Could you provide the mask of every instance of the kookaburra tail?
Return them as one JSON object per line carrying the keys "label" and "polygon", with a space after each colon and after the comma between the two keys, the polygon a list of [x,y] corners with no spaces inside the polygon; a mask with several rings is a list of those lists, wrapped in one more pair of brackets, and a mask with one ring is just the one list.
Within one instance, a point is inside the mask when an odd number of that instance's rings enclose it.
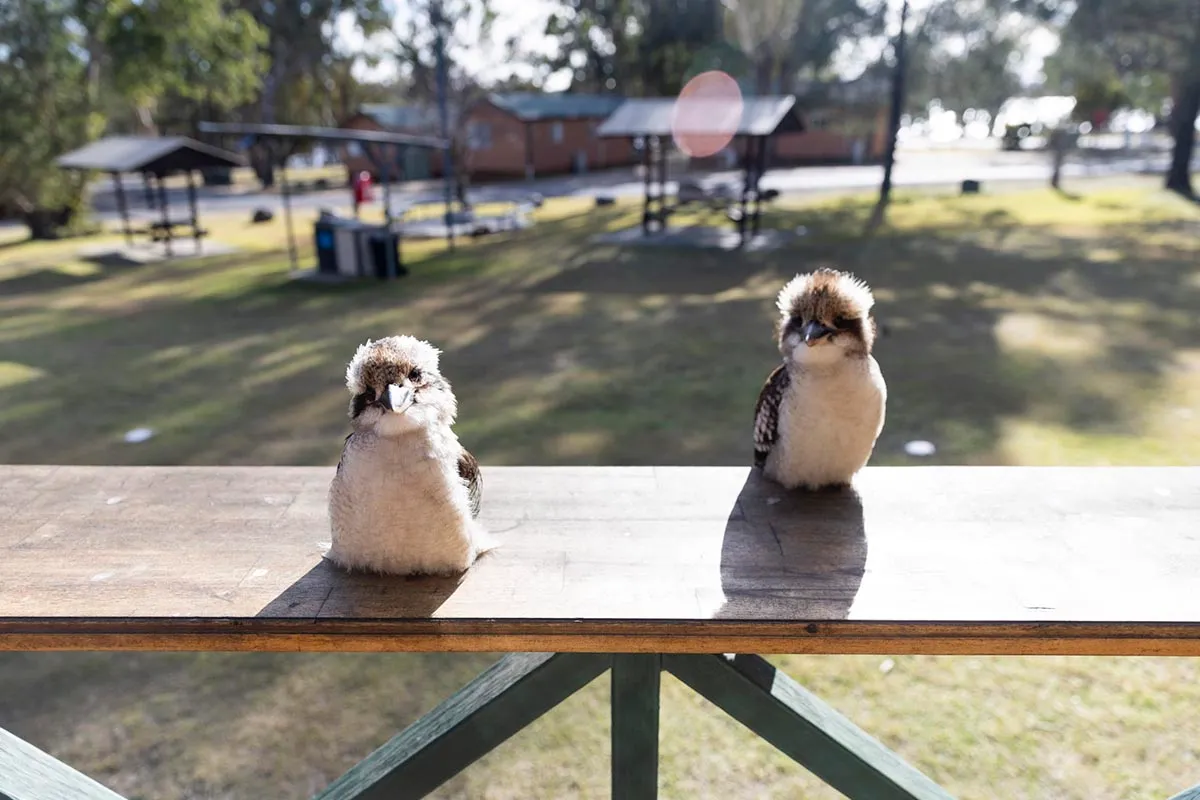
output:
{"label": "kookaburra tail", "polygon": [[482,484],[478,461],[462,447],[452,428],[458,407],[449,382],[439,373],[439,351],[426,342],[407,336],[394,336],[360,345],[346,371],[346,384],[352,396],[350,410],[353,432],[348,436],[328,495],[333,544],[327,558],[346,568],[394,574],[455,574],[468,569],[479,555],[495,545],[478,521]]}
{"label": "kookaburra tail", "polygon": [[767,477],[789,488],[817,488],[846,485],[868,461],[884,422],[887,387],[872,352],[876,329],[871,313],[873,298],[868,285],[848,274],[823,268],[810,274],[798,275],[779,292],[777,342],[784,362],[771,373],[758,398],[754,430],[755,463]]}

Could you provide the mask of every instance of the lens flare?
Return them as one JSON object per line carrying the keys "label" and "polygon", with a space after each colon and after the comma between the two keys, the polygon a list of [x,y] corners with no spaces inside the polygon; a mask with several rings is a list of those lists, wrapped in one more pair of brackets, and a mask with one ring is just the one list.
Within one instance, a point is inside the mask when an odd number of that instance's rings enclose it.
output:
{"label": "lens flare", "polygon": [[688,156],[702,158],[716,154],[729,144],[739,128],[743,110],[743,99],[737,83],[728,73],[720,71],[708,71],[695,76],[684,86],[674,105],[672,121],[672,135],[677,147]]}

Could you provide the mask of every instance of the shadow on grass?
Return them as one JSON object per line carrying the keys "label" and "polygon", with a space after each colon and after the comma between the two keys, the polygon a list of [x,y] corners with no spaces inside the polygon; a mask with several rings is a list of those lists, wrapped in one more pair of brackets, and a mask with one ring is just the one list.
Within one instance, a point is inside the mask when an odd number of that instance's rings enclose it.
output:
{"label": "shadow on grass", "polygon": [[[1017,225],[1004,211],[957,206],[945,211],[947,230],[889,231],[871,239],[837,237],[863,204],[840,203],[811,211],[775,212],[787,225],[803,217],[815,233],[792,248],[755,254],[592,247],[589,235],[627,215],[620,207],[551,220],[511,237],[476,242],[417,261],[409,278],[389,283],[370,282],[332,289],[288,282],[282,254],[269,266],[247,267],[243,256],[220,256],[109,275],[61,290],[92,292],[60,310],[22,306],[7,310],[10,328],[0,323],[0,361],[29,366],[30,379],[0,386],[0,460],[11,462],[194,464],[334,464],[346,430],[343,367],[361,340],[403,332],[428,338],[444,350],[443,368],[460,398],[459,435],[486,464],[746,464],[750,453],[750,421],[757,390],[777,358],[772,340],[774,294],[795,272],[823,265],[853,269],[876,288],[878,318],[887,331],[876,350],[890,389],[888,421],[877,449],[877,463],[907,463],[902,444],[917,437],[936,442],[938,463],[997,463],[1007,459],[1000,446],[1006,420],[1028,418],[1085,432],[1137,433],[1139,411],[1157,390],[1178,349],[1197,346],[1196,254],[1187,222],[1137,223],[1084,239]],[[78,386],[89,387],[88,414],[63,422],[65,399]],[[124,430],[151,426],[157,435],[138,446],[122,443]],[[153,289],[156,296],[110,308],[116,296]],[[1087,339],[1066,357],[1054,349],[1071,337]],[[1027,316],[1053,328],[1021,330]],[[1017,334],[1017,347],[998,339]]]}

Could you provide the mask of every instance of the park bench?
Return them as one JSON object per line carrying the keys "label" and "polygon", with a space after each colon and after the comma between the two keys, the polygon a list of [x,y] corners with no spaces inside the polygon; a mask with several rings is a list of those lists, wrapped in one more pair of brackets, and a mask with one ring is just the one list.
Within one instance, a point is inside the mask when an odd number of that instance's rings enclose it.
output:
{"label": "park bench", "polygon": [[[0,650],[368,651],[503,651],[501,661],[329,785],[322,798],[402,798],[423,796],[604,672],[611,671],[613,797],[650,798],[656,796],[660,675],[665,669],[841,792],[859,800],[951,797],[948,793],[761,657],[771,653],[1200,655],[1200,468],[869,468],[857,478],[855,492],[786,493],[746,468],[486,468],[483,518],[504,543],[461,578],[394,578],[344,573],[321,559],[329,538],[325,501],[332,468],[139,468],[0,466]],[[116,794],[0,729],[0,798],[114,798]]]}

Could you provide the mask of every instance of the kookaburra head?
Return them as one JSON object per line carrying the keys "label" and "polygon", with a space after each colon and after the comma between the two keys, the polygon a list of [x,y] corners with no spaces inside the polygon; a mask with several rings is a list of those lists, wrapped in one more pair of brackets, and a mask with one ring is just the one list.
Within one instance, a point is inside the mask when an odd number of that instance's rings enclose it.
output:
{"label": "kookaburra head", "polygon": [[427,342],[408,336],[393,336],[374,341],[369,340],[358,348],[346,371],[346,384],[352,396],[349,412],[355,431],[370,431],[382,436],[399,436],[417,429],[452,425],[457,412],[456,400],[449,383],[439,372],[439,351]]}
{"label": "kookaburra head", "polygon": [[874,302],[871,291],[867,285],[850,274],[830,269],[819,269],[811,273],[797,276],[784,286],[778,296],[777,304],[780,316],[777,326],[778,345],[785,362],[802,367],[833,363],[847,355],[870,355],[875,336],[875,324],[870,312]]}

